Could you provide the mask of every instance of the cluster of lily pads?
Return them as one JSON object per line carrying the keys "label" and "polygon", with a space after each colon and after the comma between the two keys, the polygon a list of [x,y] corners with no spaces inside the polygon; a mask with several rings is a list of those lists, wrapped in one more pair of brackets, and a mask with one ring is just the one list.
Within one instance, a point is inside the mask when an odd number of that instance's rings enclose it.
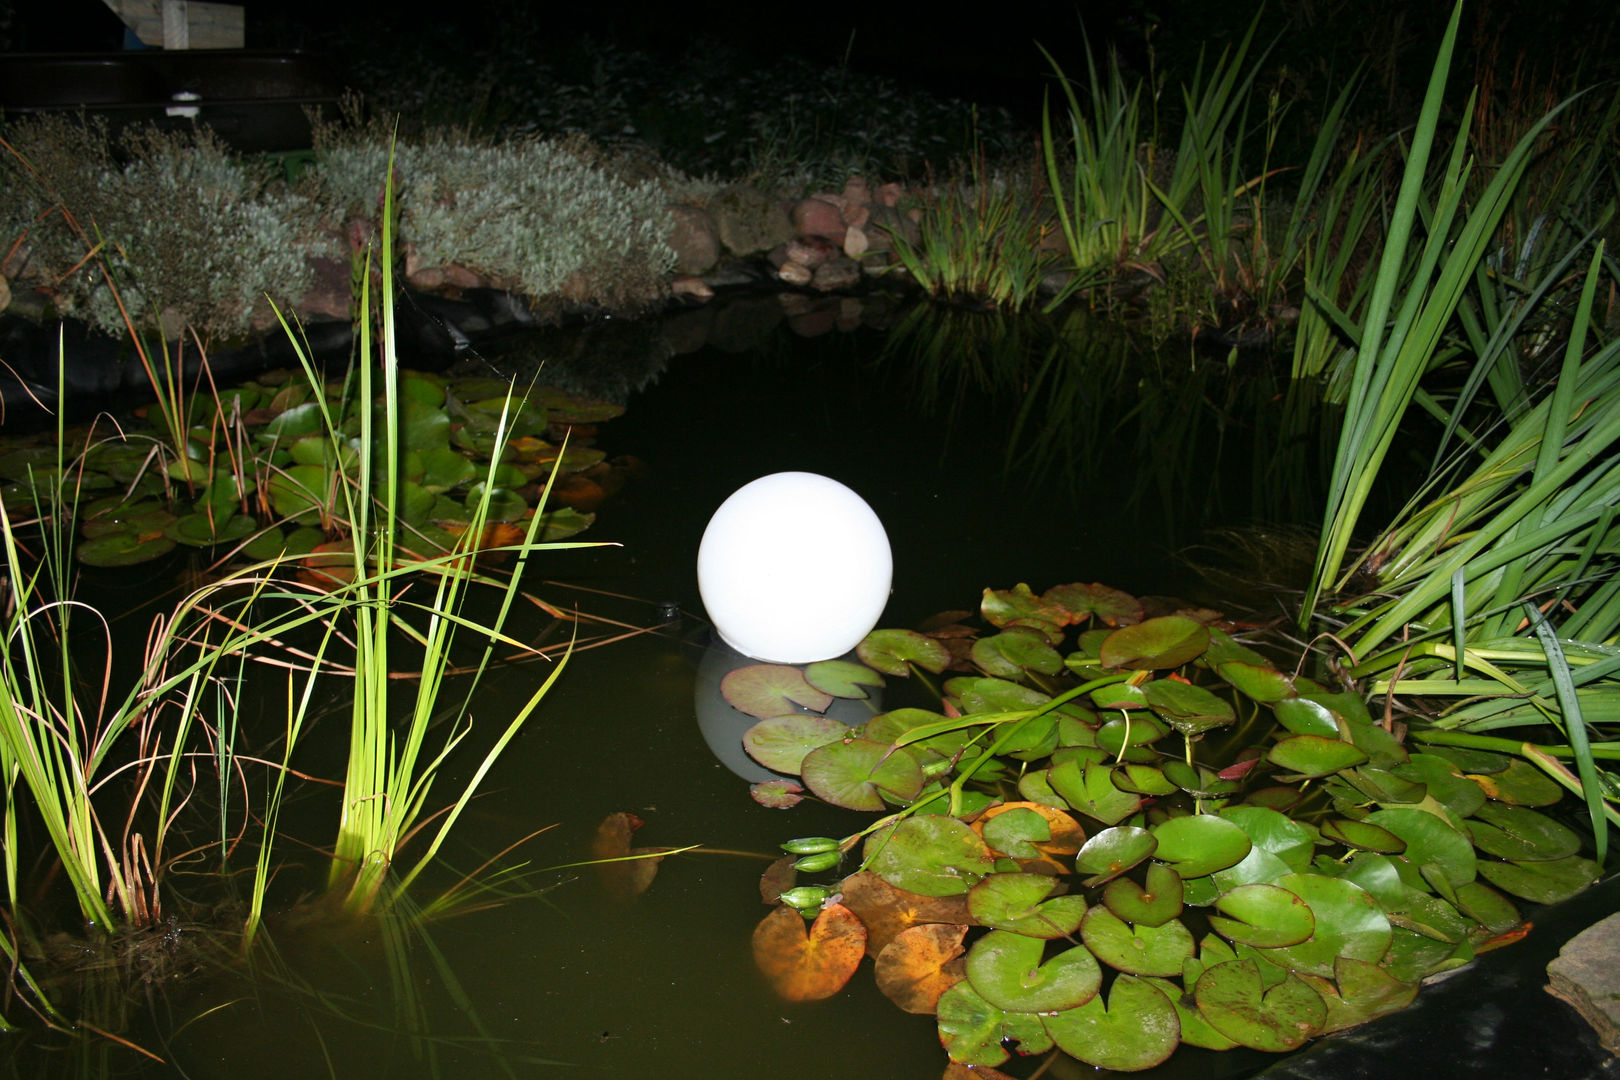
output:
{"label": "cluster of lily pads", "polygon": [[[870,955],[879,987],[906,1011],[935,1015],[949,1058],[989,1074],[1010,1055],[1060,1050],[1096,1067],[1140,1071],[1165,1061],[1179,1045],[1289,1052],[1315,1036],[1361,1023],[1409,1004],[1422,979],[1514,938],[1523,921],[1516,902],[1551,903],[1583,889],[1601,874],[1575,831],[1539,810],[1558,801],[1561,789],[1533,766],[1505,755],[1448,747],[1411,750],[1371,717],[1362,698],[1285,671],[1233,637],[1214,611],[1152,612],[1137,598],[1100,585],[1068,584],[1035,595],[1027,586],[983,593],[983,631],[960,612],[928,631],[877,630],[860,645],[855,662],[741,668],[721,688],[734,706],[761,718],[744,736],[748,753],[784,778],[755,785],[756,800],[782,806],[806,797],[885,815],[851,837],[790,840],[761,885],[766,902],[780,902],[754,933],[755,960],[782,996],[803,1001],[835,994]],[[836,697],[875,696],[888,676],[943,675],[937,709],[892,708],[853,728],[821,715]]]}
{"label": "cluster of lily pads", "polygon": [[[134,434],[92,439],[88,431],[66,432],[63,444],[86,446],[79,458],[62,463],[55,432],[13,441],[0,455],[0,496],[10,511],[32,511],[36,500],[65,490],[77,501],[82,541],[74,548],[79,561],[96,566],[124,566],[160,557],[180,545],[236,550],[251,561],[281,556],[322,560],[318,549],[348,542],[344,489],[354,485],[360,460],[360,402],[342,379],[315,388],[308,380],[275,371],[215,396],[193,397],[183,458],[158,439]],[[623,483],[627,469],[591,445],[595,425],[623,413],[620,405],[576,398],[548,386],[515,393],[509,383],[489,377],[448,378],[408,371],[399,377],[401,462],[397,512],[406,546],[425,555],[453,549],[479,499],[505,407],[507,436],[490,503],[488,532],[512,526],[534,513],[539,489],[557,472],[538,539],[556,542],[592,525],[594,506]],[[340,439],[334,441],[324,427],[319,391],[339,422]],[[509,542],[496,534],[483,547]]]}

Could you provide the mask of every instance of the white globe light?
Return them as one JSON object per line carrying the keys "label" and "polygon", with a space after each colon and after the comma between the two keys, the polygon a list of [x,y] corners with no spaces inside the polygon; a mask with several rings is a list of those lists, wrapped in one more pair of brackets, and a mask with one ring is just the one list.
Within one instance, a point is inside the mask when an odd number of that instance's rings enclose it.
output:
{"label": "white globe light", "polygon": [[892,558],[887,536],[874,511],[848,487],[824,476],[803,472],[783,472],[759,478],[734,492],[711,517],[700,546],[697,568],[701,598],[718,633],[731,647],[755,659],[779,663],[806,663],[840,656],[852,649],[876,624],[887,601],[892,578]]}

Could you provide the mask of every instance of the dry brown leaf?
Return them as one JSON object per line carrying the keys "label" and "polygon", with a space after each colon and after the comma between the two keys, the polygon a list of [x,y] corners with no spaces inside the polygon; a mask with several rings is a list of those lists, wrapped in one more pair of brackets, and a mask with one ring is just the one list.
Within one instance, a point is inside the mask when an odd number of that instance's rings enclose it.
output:
{"label": "dry brown leaf", "polygon": [[[621,861],[598,862],[595,868],[604,891],[616,902],[629,903],[647,890],[655,877],[661,858],[654,854],[668,849],[662,848],[630,848],[631,837],[644,823],[638,816],[624,812],[618,812],[607,816],[599,826],[591,846],[592,859]],[[631,855],[646,855],[650,857],[629,859]]]}

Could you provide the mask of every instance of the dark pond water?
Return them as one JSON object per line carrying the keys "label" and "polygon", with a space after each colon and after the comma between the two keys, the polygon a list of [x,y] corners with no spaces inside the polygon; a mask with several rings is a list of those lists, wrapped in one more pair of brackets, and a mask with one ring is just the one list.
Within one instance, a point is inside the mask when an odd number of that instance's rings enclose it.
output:
{"label": "dark pond water", "polygon": [[[882,625],[903,625],[942,608],[976,608],[981,588],[1097,580],[1140,593],[1195,592],[1203,586],[1174,555],[1223,524],[1309,520],[1319,435],[1309,423],[1289,437],[1284,393],[1265,376],[1178,354],[1154,354],[1103,327],[1077,322],[1059,333],[950,312],[894,338],[866,328],[800,337],[767,308],[706,314],[708,345],[670,356],[687,330],[604,329],[541,366],[547,375],[628,396],[628,415],[601,427],[600,446],[644,460],[649,474],[604,506],[590,538],[623,546],[549,556],[539,573],[560,583],[539,590],[547,599],[657,629],[611,646],[582,652],[492,774],[447,857],[462,872],[536,829],[554,825],[502,861],[528,863],[506,903],[416,929],[400,921],[273,926],[273,950],[255,970],[141,990],[139,1037],[173,1063],[159,1069],[104,1041],[72,1070],[214,1077],[340,1076],[814,1077],[818,1080],[934,1080],[946,1065],[930,1018],[903,1015],[875,990],[868,967],[835,999],[811,1005],[780,1004],[752,968],[748,935],[764,913],[757,878],[783,838],[859,829],[862,816],[807,804],[786,813],[755,806],[743,782],[710,754],[694,721],[694,677],[706,637],[693,569],[706,518],[734,488],[762,474],[794,468],[829,474],[864,495],[886,524],[895,557],[894,594]],[[586,858],[598,822],[622,810],[644,819],[637,843],[712,848],[669,859],[636,903],[613,903],[591,870],[545,871]],[[533,664],[498,670],[479,689],[474,716],[503,723],[546,673]],[[1185,1050],[1154,1076],[1236,1076],[1254,1060]],[[312,837],[330,833],[330,807],[314,792],[293,803],[290,822],[307,815]],[[487,352],[507,368],[532,367],[555,340]],[[293,864],[279,887],[291,894],[320,880]],[[661,625],[658,603],[679,604],[681,617]],[[1096,1075],[1071,1063],[1044,1076]],[[728,333],[724,320],[755,327],[749,334]],[[341,739],[337,715],[323,737]]]}

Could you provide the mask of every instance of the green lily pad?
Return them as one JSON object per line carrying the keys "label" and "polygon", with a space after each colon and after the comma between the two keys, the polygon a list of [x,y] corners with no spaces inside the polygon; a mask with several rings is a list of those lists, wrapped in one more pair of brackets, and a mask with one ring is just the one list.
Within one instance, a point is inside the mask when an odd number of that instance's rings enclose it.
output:
{"label": "green lily pad", "polygon": [[1143,828],[1117,825],[1100,831],[1089,838],[1076,855],[1074,867],[1076,873],[1091,875],[1082,882],[1087,887],[1094,887],[1110,881],[1139,864],[1155,852],[1158,842],[1152,833]]}
{"label": "green lily pad", "polygon": [[1184,890],[1181,878],[1173,869],[1159,862],[1148,863],[1144,885],[1128,877],[1116,877],[1103,889],[1102,900],[1109,910],[1124,921],[1150,927],[1156,927],[1179,917],[1184,909]]}
{"label": "green lily pad", "polygon": [[1168,819],[1152,828],[1158,843],[1155,857],[1168,863],[1185,879],[1200,877],[1236,864],[1248,854],[1252,846],[1250,838],[1238,824],[1215,815],[1201,814]]}
{"label": "green lily pad", "polygon": [[952,681],[963,711],[970,713],[1017,711],[1038,707],[1050,701],[1050,696],[1031,687],[1024,686],[1002,678],[973,678]]}
{"label": "green lily pad", "polygon": [[1035,596],[1027,584],[1021,583],[1010,590],[998,590],[984,589],[980,609],[981,616],[991,625],[1001,629],[1018,619],[1035,618],[1063,625],[1071,621],[1070,614],[1060,605]]}
{"label": "green lily pad", "polygon": [[1522,918],[1516,906],[1502,894],[1479,880],[1461,885],[1456,889],[1459,905],[1464,912],[1491,933],[1500,934],[1521,924]]}
{"label": "green lily pad", "polygon": [[1240,1043],[1262,1051],[1278,1053],[1293,1051],[1320,1032],[1327,1017],[1327,1006],[1319,994],[1294,975],[1267,989],[1263,988],[1260,970],[1254,960],[1242,960],[1213,966],[1202,973],[1193,991],[1200,1012],[1218,1031]]}
{"label": "green lily pad", "polygon": [[1178,667],[1196,658],[1204,652],[1209,643],[1209,634],[1205,625],[1184,616],[1171,615],[1150,619],[1115,631],[1103,642],[1100,654],[1101,665],[1108,668],[1153,669],[1169,669]]}
{"label": "green lily pad", "polygon": [[1031,633],[1009,631],[975,640],[971,652],[973,662],[989,674],[1009,679],[1022,678],[1029,670],[1052,676],[1063,670],[1062,657],[1047,642]]}
{"label": "green lily pad", "polygon": [[870,690],[883,688],[884,682],[882,675],[865,665],[843,660],[823,660],[808,665],[804,670],[804,677],[812,687],[838,698],[863,700],[870,697]]}
{"label": "green lily pad", "polygon": [[886,744],[858,738],[830,742],[809,751],[802,760],[800,770],[802,780],[811,791],[825,801],[848,809],[874,812],[884,809],[886,799],[901,804],[915,797],[923,788],[924,776],[915,758]]}
{"label": "green lily pad", "polygon": [[721,694],[732,707],[749,715],[761,718],[777,716],[790,712],[795,704],[816,712],[824,712],[833,702],[833,695],[811,685],[799,668],[786,665],[760,663],[737,668],[725,674],[720,683]]}
{"label": "green lily pad", "polygon": [[194,512],[176,519],[165,528],[164,535],[187,546],[202,547],[233,542],[243,539],[255,532],[258,527],[254,519],[241,514],[211,517],[206,514]]}
{"label": "green lily pad", "polygon": [[324,431],[324,421],[320,403],[311,401],[285,410],[271,420],[256,432],[256,437],[262,441],[276,443],[285,447],[301,438]]}
{"label": "green lily pad", "polygon": [[1045,941],[997,928],[976,941],[964,962],[968,981],[987,1003],[1003,1010],[1030,1013],[1045,1013],[1077,1007],[1094,998],[1101,985],[1101,970],[1095,958],[1084,947],[1069,948],[1042,963]]}
{"label": "green lily pad", "polygon": [[1485,794],[1478,784],[1460,775],[1452,763],[1441,756],[1419,753],[1412,755],[1407,762],[1394,766],[1391,771],[1402,778],[1424,783],[1428,793],[1459,819],[1470,817],[1486,803]]}
{"label": "green lily pad", "polygon": [[1547,861],[1502,863],[1483,861],[1478,864],[1479,873],[1500,890],[1536,903],[1550,904],[1573,896],[1595,882],[1601,875],[1601,868],[1596,862],[1576,855],[1562,859]]}
{"label": "green lily pad", "polygon": [[841,740],[851,733],[851,729],[839,721],[808,714],[792,713],[764,719],[750,728],[743,736],[743,744],[750,756],[767,768],[780,773],[797,774],[806,755],[812,750],[832,742]]}
{"label": "green lily pad", "polygon": [[1110,720],[1099,727],[1096,733],[1096,744],[1111,757],[1117,757],[1128,748],[1149,745],[1167,736],[1170,731],[1168,726],[1147,713],[1137,712]]}
{"label": "green lily pad", "polygon": [[1513,759],[1504,770],[1488,776],[1481,776],[1476,780],[1490,798],[1518,806],[1537,807],[1548,806],[1560,800],[1562,792],[1558,785],[1534,766],[1520,759]]}
{"label": "green lily pad", "polygon": [[422,468],[421,476],[418,481],[424,488],[440,494],[473,482],[479,475],[477,467],[464,455],[446,446],[418,451]]}
{"label": "green lily pad", "polygon": [[1403,857],[1421,869],[1442,875],[1445,882],[1454,887],[1473,880],[1476,873],[1476,859],[1472,843],[1468,837],[1439,816],[1414,808],[1394,807],[1380,810],[1368,815],[1365,820],[1394,834],[1407,844]]}
{"label": "green lily pad", "polygon": [[942,673],[950,662],[950,653],[940,641],[909,630],[881,629],[872,632],[857,645],[857,655],[865,665],[885,674],[907,677],[910,673],[910,662],[934,674]]}
{"label": "green lily pad", "polygon": [[1267,760],[1299,777],[1312,778],[1330,775],[1365,762],[1369,759],[1365,753],[1353,745],[1337,739],[1314,735],[1292,735],[1278,741],[1267,753]]}
{"label": "green lily pad", "polygon": [[862,850],[869,869],[898,888],[928,896],[962,895],[993,869],[994,859],[981,838],[962,822],[944,815],[915,814],[869,835]]}
{"label": "green lily pad", "polygon": [[1236,717],[1231,705],[1204,688],[1172,679],[1158,679],[1144,684],[1142,688],[1150,706],[1158,716],[1184,735],[1195,735],[1233,723]]}
{"label": "green lily pad", "polygon": [[1009,1012],[993,1006],[976,992],[969,981],[964,980],[947,990],[940,998],[936,1007],[939,1037],[951,1060],[966,1066],[996,1066],[1006,1061],[1009,1055],[1003,1044],[1014,1043],[1022,1053],[1039,1053],[1051,1048],[1052,1042],[1038,1015],[1025,1012]]}
{"label": "green lily pad", "polygon": [[1349,847],[1390,854],[1398,854],[1405,851],[1406,842],[1388,830],[1366,822],[1340,818],[1323,821],[1320,827],[1323,835]]}
{"label": "green lily pad", "polygon": [[1148,706],[1146,695],[1139,686],[1129,682],[1118,682],[1098,688],[1090,695],[1092,703],[1098,710],[1131,709],[1145,710]]}
{"label": "green lily pad", "polygon": [[1244,884],[1223,893],[1214,904],[1222,914],[1208,916],[1211,927],[1226,938],[1238,943],[1264,949],[1297,944],[1308,939],[1314,931],[1315,920],[1310,908],[1303,899],[1283,888],[1266,884]]}
{"label": "green lily pad", "polygon": [[1324,1034],[1346,1029],[1403,1009],[1414,1000],[1419,989],[1419,984],[1403,982],[1380,966],[1351,958],[1341,956],[1335,963],[1335,977],[1332,983],[1307,977],[1327,1005],[1327,1014],[1321,1028]]}
{"label": "green lily pad", "polygon": [[275,512],[299,525],[316,525],[321,519],[322,513],[331,506],[335,498],[336,476],[329,468],[319,465],[292,465],[273,474],[268,481],[268,492]]}
{"label": "green lily pad", "polygon": [[1086,898],[1078,895],[1051,896],[1059,883],[1047,875],[1018,872],[992,873],[978,882],[968,894],[968,908],[973,917],[985,925],[1034,938],[1047,939],[1069,936],[1079,926],[1087,908]]}
{"label": "green lily pad", "polygon": [[[1242,860],[1232,866],[1215,872],[1211,876],[1216,887],[1222,891],[1232,889],[1243,885],[1268,883],[1298,870],[1273,853],[1259,846],[1254,846]],[[1211,879],[1200,878],[1194,880],[1201,882]],[[1217,897],[1211,897],[1208,902],[1212,904]]]}
{"label": "green lily pad", "polygon": [[1199,798],[1216,798],[1236,791],[1239,787],[1235,781],[1222,780],[1216,772],[1202,765],[1194,766],[1178,760],[1166,760],[1160,765],[1165,777],[1182,790]]}
{"label": "green lily pad", "polygon": [[588,529],[595,522],[595,515],[591,513],[583,513],[570,507],[564,507],[559,509],[545,512],[541,516],[542,523],[537,534],[537,541],[548,543],[560,542]]}
{"label": "green lily pad", "polygon": [[[1144,979],[1165,994],[1175,1007],[1180,1026],[1180,1040],[1183,1044],[1210,1050],[1223,1051],[1235,1048],[1240,1044],[1222,1034],[1207,1021],[1191,1002],[1189,995],[1184,994],[1181,985],[1168,979],[1157,977],[1148,977]],[[1196,979],[1188,979],[1188,985],[1194,983]]]}
{"label": "green lily pad", "polygon": [[1161,768],[1155,766],[1131,762],[1127,762],[1114,771],[1114,782],[1121,790],[1155,797],[1169,795],[1179,790],[1176,784],[1168,779]]}
{"label": "green lily pad", "polygon": [[1116,969],[1136,975],[1176,976],[1181,973],[1184,960],[1197,954],[1195,938],[1179,920],[1172,919],[1156,926],[1126,923],[1105,906],[1099,905],[1087,910],[1080,926],[1083,942],[1098,959]]}
{"label": "green lily pad", "polygon": [[1291,970],[1332,977],[1334,961],[1341,955],[1377,964],[1389,948],[1392,933],[1389,921],[1373,896],[1351,881],[1317,874],[1292,874],[1276,879],[1273,884],[1299,895],[1309,906],[1316,923],[1312,938],[1298,944],[1267,950],[1266,958]]}
{"label": "green lily pad", "polygon": [[1316,839],[1313,830],[1277,811],[1265,807],[1244,805],[1224,808],[1220,812],[1220,816],[1239,825],[1250,838],[1254,846],[1269,851],[1297,871],[1305,871],[1310,867],[1316,848]]}
{"label": "green lily pad", "polygon": [[983,836],[992,849],[1015,859],[1041,858],[1041,852],[1036,843],[1051,840],[1051,826],[1047,819],[1037,812],[1026,807],[1015,807],[983,821]]}
{"label": "green lily pad", "polygon": [[1544,815],[1528,808],[1497,803],[1480,806],[1474,819],[1464,823],[1476,847],[1487,854],[1511,861],[1550,861],[1574,855],[1580,850],[1581,839],[1574,831]]}
{"label": "green lily pad", "polygon": [[1065,1053],[1098,1068],[1125,1071],[1145,1070],[1166,1061],[1180,1042],[1181,1031],[1176,1009],[1167,996],[1147,980],[1126,974],[1115,979],[1106,1002],[1100,993],[1082,1006],[1042,1018],[1050,1036]]}
{"label": "green lily pad", "polygon": [[1049,588],[1041,597],[1043,605],[1057,607],[1065,613],[1065,621],[1069,624],[1078,624],[1093,618],[1106,626],[1115,627],[1139,623],[1144,616],[1143,606],[1135,597],[1106,585],[1070,583]]}
{"label": "green lily pad", "polygon": [[[1231,660],[1216,662],[1216,672],[1228,683],[1255,701],[1266,703],[1275,703],[1295,696],[1296,692],[1293,677],[1279,670],[1262,660],[1256,661]],[[1213,661],[1213,655],[1205,658]]]}
{"label": "green lily pad", "polygon": [[91,566],[106,567],[130,566],[156,558],[174,549],[175,542],[161,532],[153,533],[121,529],[85,541],[75,546],[74,553],[79,561]]}
{"label": "green lily pad", "polygon": [[484,482],[478,482],[470,488],[464,502],[469,511],[476,510],[481,501],[485,501],[487,492],[487,519],[496,522],[512,522],[524,517],[529,507],[527,500],[513,490],[500,487],[488,488]]}
{"label": "green lily pad", "polygon": [[1141,805],[1140,796],[1120,790],[1112,781],[1112,770],[1101,765],[1068,760],[1051,766],[1048,770],[1048,779],[1051,786],[1065,801],[1071,809],[1109,825],[1115,824],[1137,811]]}
{"label": "green lily pad", "polygon": [[1424,752],[1443,757],[1453,763],[1462,773],[1486,775],[1499,773],[1507,769],[1514,759],[1508,755],[1470,748],[1441,745],[1425,746]]}
{"label": "green lily pad", "polygon": [[1331,739],[1339,737],[1340,731],[1333,713],[1325,706],[1320,703],[1304,697],[1291,697],[1273,703],[1273,713],[1284,728],[1296,734],[1317,736]]}

